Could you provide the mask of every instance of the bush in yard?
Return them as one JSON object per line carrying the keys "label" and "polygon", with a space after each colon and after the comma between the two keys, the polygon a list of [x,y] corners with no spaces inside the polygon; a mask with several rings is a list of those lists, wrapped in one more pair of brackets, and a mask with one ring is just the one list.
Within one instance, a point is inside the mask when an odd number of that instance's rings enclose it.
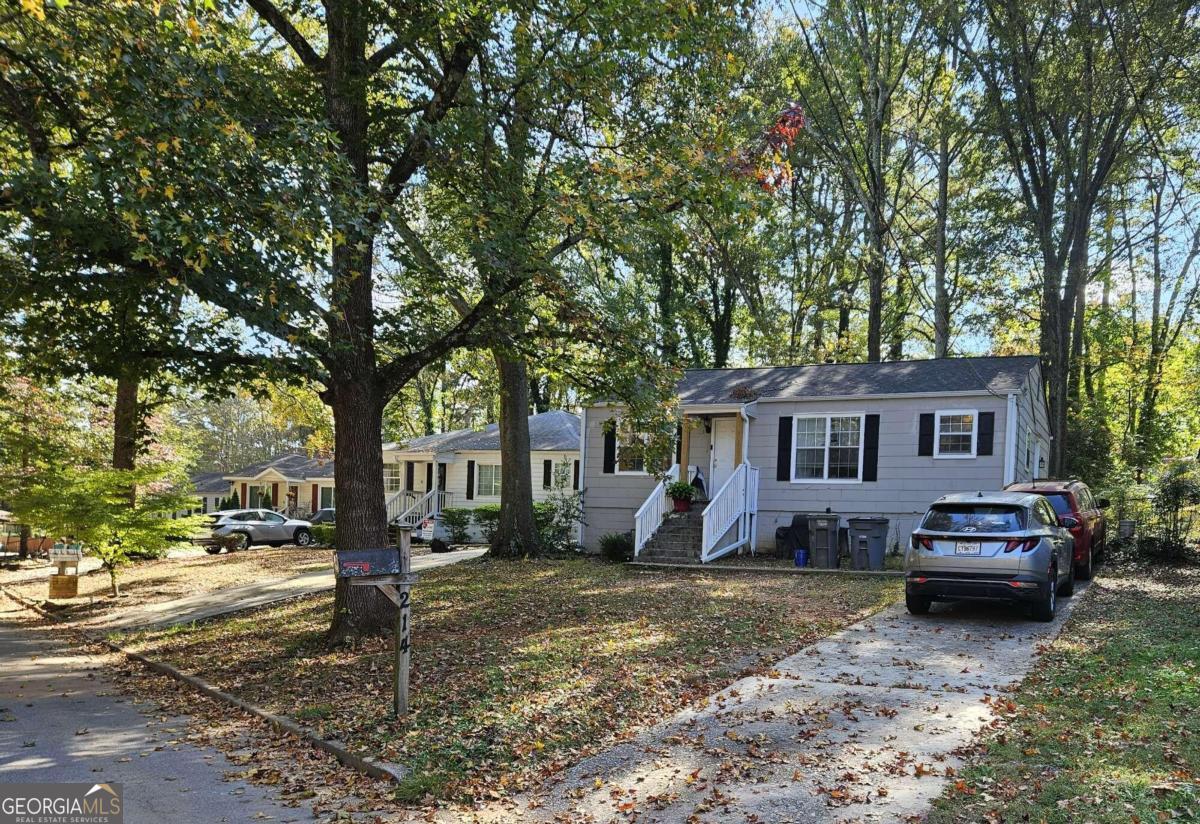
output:
{"label": "bush in yard", "polygon": [[497,503],[480,506],[471,511],[474,523],[481,528],[485,542],[490,544],[494,539],[498,529],[500,514],[500,507]]}
{"label": "bush in yard", "polygon": [[1193,539],[1200,513],[1200,468],[1195,460],[1173,460],[1165,468],[1155,484],[1153,500],[1157,527],[1153,533],[1139,542],[1139,549],[1145,554],[1176,560],[1185,555],[1189,540]]}
{"label": "bush in yard", "polygon": [[314,524],[311,528],[311,532],[317,544],[331,547],[335,546],[336,528],[334,524]]}
{"label": "bush in yard", "polygon": [[440,538],[433,538],[429,543],[431,553],[444,553],[450,551],[450,545]]}
{"label": "bush in yard", "polygon": [[572,490],[572,462],[563,460],[554,469],[553,486],[545,501],[534,503],[534,518],[541,551],[552,553],[578,552],[580,548],[576,539],[578,525],[583,522],[582,494]]}
{"label": "bush in yard", "polygon": [[600,538],[600,549],[601,555],[605,560],[615,563],[624,563],[632,560],[634,552],[633,539],[631,533],[607,533]]}
{"label": "bush in yard", "polygon": [[448,508],[441,511],[441,521],[449,533],[451,543],[460,544],[467,542],[469,528],[472,518],[472,511],[464,508]]}
{"label": "bush in yard", "polygon": [[179,490],[185,487],[170,467],[149,465],[132,470],[99,469],[71,467],[61,469],[45,483],[36,484],[22,491],[9,505],[23,520],[51,535],[72,537],[83,544],[86,553],[98,558],[109,575],[113,597],[119,596],[118,570],[136,557],[160,557],[180,536],[190,534],[201,528],[206,519],[203,515],[173,518],[172,513],[195,507],[195,499]]}

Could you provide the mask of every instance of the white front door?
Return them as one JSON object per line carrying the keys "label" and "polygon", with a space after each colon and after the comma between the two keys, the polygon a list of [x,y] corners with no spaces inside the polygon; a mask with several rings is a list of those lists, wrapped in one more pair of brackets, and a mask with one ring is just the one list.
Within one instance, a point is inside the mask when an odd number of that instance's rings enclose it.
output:
{"label": "white front door", "polygon": [[711,439],[710,476],[708,486],[708,497],[713,498],[729,478],[735,468],[735,445],[737,418],[731,417],[722,417],[712,419]]}

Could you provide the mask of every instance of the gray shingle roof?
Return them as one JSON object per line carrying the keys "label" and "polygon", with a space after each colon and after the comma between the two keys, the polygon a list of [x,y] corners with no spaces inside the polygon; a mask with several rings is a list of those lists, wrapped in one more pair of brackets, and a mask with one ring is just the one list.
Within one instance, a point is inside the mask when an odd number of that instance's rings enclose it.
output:
{"label": "gray shingle roof", "polygon": [[230,485],[226,479],[226,472],[205,472],[194,474],[189,478],[197,494],[205,495],[224,494],[229,493]]}
{"label": "gray shingle roof", "polygon": [[243,467],[233,472],[227,473],[222,477],[254,477],[268,469],[274,469],[287,478],[296,479],[333,477],[333,461],[325,458],[312,458],[304,453],[284,453],[273,458]]}
{"label": "gray shingle roof", "polygon": [[[529,416],[530,451],[570,451],[579,448],[580,418],[566,411],[550,411]],[[473,430],[460,430],[413,439],[403,447],[408,451],[426,452],[491,451],[500,449],[498,424],[493,423],[481,429]]]}
{"label": "gray shingle roof", "polygon": [[1003,393],[1019,391],[1039,359],[1035,356],[989,356],[872,363],[817,364],[800,366],[686,370],[679,386],[680,400],[686,404],[705,404],[745,402],[759,398],[808,398],[919,393],[988,391]]}

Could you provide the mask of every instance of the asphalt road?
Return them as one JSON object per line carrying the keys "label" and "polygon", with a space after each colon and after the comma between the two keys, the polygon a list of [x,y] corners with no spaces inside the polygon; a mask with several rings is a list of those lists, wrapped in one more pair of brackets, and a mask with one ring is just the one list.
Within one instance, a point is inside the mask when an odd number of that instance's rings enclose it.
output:
{"label": "asphalt road", "polygon": [[0,597],[0,785],[22,781],[122,783],[126,824],[179,824],[268,820],[281,822],[313,820],[309,809],[288,807],[272,799],[267,790],[245,782],[225,780],[224,772],[242,770],[216,751],[200,748],[185,742],[185,719],[147,715],[116,691],[97,667],[97,662],[56,639],[54,631],[21,620],[20,608],[9,599]]}

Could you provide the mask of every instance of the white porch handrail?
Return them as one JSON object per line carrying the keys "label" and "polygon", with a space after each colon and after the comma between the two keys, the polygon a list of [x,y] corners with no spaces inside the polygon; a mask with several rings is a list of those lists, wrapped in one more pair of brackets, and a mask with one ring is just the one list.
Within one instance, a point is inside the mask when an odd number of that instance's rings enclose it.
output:
{"label": "white porch handrail", "polygon": [[[757,493],[759,470],[743,461],[734,471],[705,508],[702,515],[703,527],[700,560],[704,563],[727,554],[748,543],[753,551],[756,530],[756,526],[753,522],[757,511]],[[736,523],[738,532],[734,540],[718,549],[717,544]]]}
{"label": "white porch handrail", "polygon": [[660,526],[668,511],[666,488],[678,478],[680,469],[679,464],[674,464],[667,472],[663,479],[657,484],[635,514],[634,555],[635,559]]}
{"label": "white porch handrail", "polygon": [[389,510],[389,523],[403,523],[416,527],[428,518],[437,516],[446,507],[450,500],[450,493],[438,490],[431,490],[422,494],[418,491],[409,491],[405,497],[400,497],[402,501],[411,500],[410,505],[393,518]]}

